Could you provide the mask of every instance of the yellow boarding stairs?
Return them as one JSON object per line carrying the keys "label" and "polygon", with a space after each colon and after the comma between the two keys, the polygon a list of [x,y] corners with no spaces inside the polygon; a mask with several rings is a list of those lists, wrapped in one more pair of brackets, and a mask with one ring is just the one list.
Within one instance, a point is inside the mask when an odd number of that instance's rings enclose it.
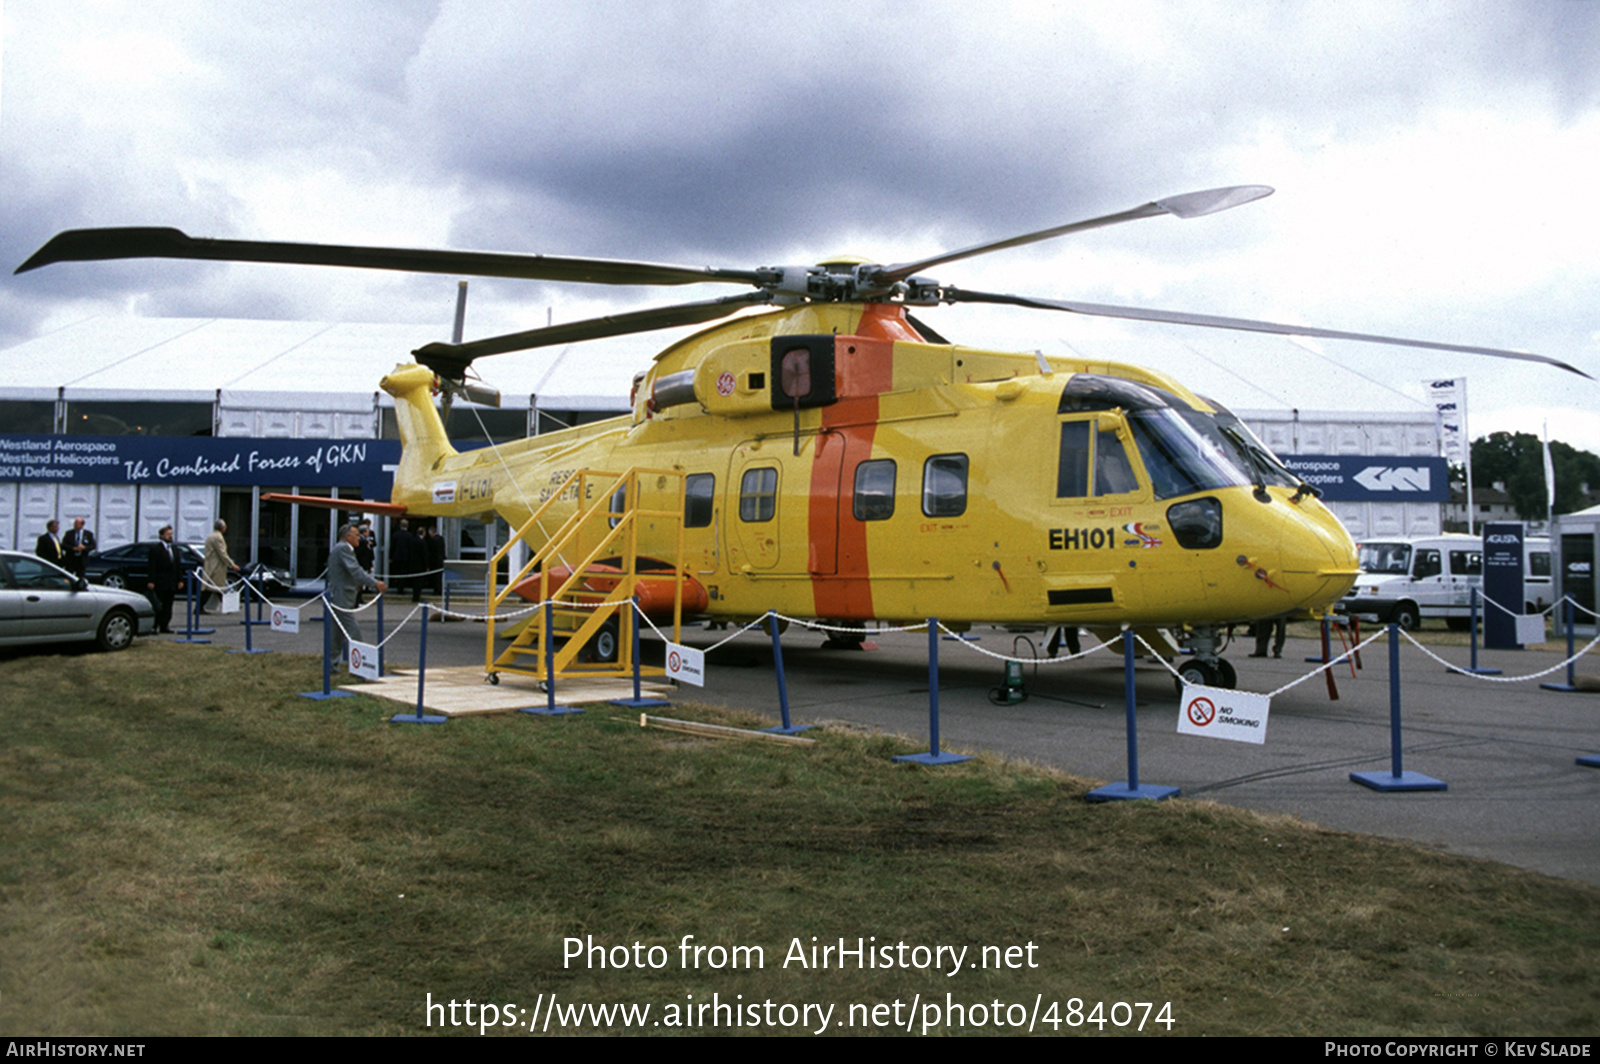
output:
{"label": "yellow boarding stairs", "polygon": [[[489,681],[498,685],[500,672],[547,680],[551,678],[631,676],[633,668],[633,627],[638,617],[630,604],[639,584],[637,542],[642,527],[649,530],[652,544],[674,543],[671,577],[660,571],[650,573],[652,581],[673,580],[673,642],[682,640],[684,473],[672,470],[631,468],[622,474],[578,469],[561,482],[488,563],[486,669]],[[533,556],[502,588],[497,586],[498,568],[517,542],[527,542]],[[520,583],[537,576],[537,602],[553,602],[552,608],[522,614],[530,602],[513,593]],[[556,530],[547,530],[554,514],[571,507],[575,499],[578,505]],[[496,617],[502,612],[518,612],[519,619],[500,632]],[[496,638],[513,634],[512,642],[496,655]],[[640,668],[641,675],[664,676],[663,667]],[[554,641],[547,674],[546,640]]]}

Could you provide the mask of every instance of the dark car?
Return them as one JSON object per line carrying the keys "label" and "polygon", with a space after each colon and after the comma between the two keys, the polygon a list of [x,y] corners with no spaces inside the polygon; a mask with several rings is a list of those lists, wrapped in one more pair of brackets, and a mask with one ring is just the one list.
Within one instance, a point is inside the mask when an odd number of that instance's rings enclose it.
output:
{"label": "dark car", "polygon": [[143,595],[118,589],[95,587],[48,562],[23,552],[0,551],[0,646],[56,642],[93,642],[105,650],[122,650],[131,644],[136,635],[155,631],[153,606]]}
{"label": "dark car", "polygon": [[[85,577],[92,583],[114,588],[124,588],[141,592],[146,591],[148,580],[148,557],[150,549],[158,545],[158,541],[143,541],[88,554]],[[270,598],[283,594],[295,583],[288,572],[257,564],[245,568],[244,574]],[[175,543],[181,570],[185,580],[192,571],[203,568],[203,544]]]}
{"label": "dark car", "polygon": [[[148,541],[124,545],[103,551],[91,552],[85,560],[85,577],[90,582],[108,587],[126,589],[144,593],[148,583],[148,556],[150,549],[158,545],[158,541]],[[174,543],[181,570],[186,580],[190,572],[203,567],[203,549],[195,544]]]}

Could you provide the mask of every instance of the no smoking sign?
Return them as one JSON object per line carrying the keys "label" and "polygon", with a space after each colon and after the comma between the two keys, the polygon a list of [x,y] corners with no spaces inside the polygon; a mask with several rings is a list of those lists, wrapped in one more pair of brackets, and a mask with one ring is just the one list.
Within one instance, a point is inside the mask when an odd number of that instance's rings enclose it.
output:
{"label": "no smoking sign", "polygon": [[1194,685],[1184,685],[1177,730],[1181,734],[1193,735],[1259,744],[1264,743],[1270,700],[1266,695]]}

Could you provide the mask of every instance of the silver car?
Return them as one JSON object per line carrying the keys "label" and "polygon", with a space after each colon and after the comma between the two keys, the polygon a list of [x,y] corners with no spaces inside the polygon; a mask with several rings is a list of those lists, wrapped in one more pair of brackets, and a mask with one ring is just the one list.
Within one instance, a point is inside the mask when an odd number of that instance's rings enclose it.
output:
{"label": "silver car", "polygon": [[154,632],[154,608],[146,597],[132,592],[94,586],[33,555],[14,551],[0,551],[0,646],[55,642],[93,642],[103,650],[120,650],[130,646],[137,634]]}

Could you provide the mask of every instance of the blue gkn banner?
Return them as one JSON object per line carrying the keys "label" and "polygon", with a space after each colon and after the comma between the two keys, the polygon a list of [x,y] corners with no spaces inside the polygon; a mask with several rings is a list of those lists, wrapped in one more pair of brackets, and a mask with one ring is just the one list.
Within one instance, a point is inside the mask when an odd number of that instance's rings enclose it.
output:
{"label": "blue gkn banner", "polygon": [[1280,459],[1290,471],[1321,491],[1324,501],[1360,502],[1447,502],[1449,497],[1447,460],[1441,457],[1415,456],[1291,455],[1279,455]]}
{"label": "blue gkn banner", "polygon": [[360,486],[369,497],[387,497],[392,487],[392,470],[399,460],[400,443],[393,440],[355,440],[200,437],[7,435],[0,435],[0,482],[27,481],[154,484],[205,484],[235,486]]}

